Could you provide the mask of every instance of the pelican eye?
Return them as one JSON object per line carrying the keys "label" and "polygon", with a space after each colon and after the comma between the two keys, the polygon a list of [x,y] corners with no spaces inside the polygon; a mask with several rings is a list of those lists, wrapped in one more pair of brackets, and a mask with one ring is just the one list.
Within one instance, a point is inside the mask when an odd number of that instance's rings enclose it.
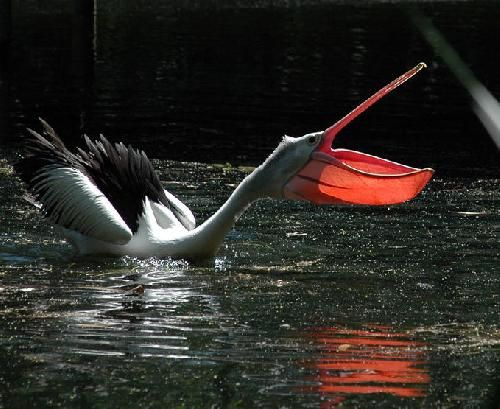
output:
{"label": "pelican eye", "polygon": [[319,136],[316,135],[308,137],[307,142],[311,145],[313,145],[317,143],[318,137]]}

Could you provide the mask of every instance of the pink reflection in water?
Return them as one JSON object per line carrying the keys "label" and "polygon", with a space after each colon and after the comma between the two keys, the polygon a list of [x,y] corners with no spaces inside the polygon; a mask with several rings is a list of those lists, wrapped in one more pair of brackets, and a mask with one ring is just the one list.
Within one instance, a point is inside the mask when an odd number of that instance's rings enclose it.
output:
{"label": "pink reflection in water", "polygon": [[312,330],[306,334],[319,349],[320,355],[305,365],[315,371],[317,375],[307,379],[318,384],[301,388],[304,393],[318,393],[327,398],[322,404],[321,408],[332,408],[341,402],[350,394],[362,394],[385,393],[400,397],[421,397],[426,395],[426,387],[430,381],[430,377],[425,366],[427,362],[424,352],[424,344],[411,339],[407,334],[394,332],[390,327],[376,325],[366,325],[363,329],[357,330],[340,327],[318,328]]}

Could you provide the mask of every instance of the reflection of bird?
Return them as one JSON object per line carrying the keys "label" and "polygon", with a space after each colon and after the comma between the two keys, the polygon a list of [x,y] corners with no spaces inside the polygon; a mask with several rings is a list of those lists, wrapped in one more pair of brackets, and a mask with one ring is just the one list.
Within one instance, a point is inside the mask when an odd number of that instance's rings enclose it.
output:
{"label": "reflection of bird", "polygon": [[301,392],[321,394],[324,398],[321,407],[332,408],[336,406],[350,395],[384,393],[403,398],[425,397],[427,387],[431,380],[429,373],[427,358],[425,354],[425,344],[409,338],[407,334],[395,332],[389,327],[371,324],[359,329],[332,327],[310,329],[306,335],[319,349],[317,356],[306,365],[315,372],[314,383],[303,388]]}
{"label": "reflection of bird", "polygon": [[213,256],[238,217],[252,201],[262,198],[285,198],[310,201],[316,203],[342,203],[375,205],[399,203],[411,199],[420,192],[432,176],[432,169],[416,169],[362,153],[342,149],[332,150],[331,145],[337,133],[364,110],[412,76],[425,65],[420,64],[383,88],[326,131],[313,133],[297,138],[285,137],[266,161],[244,179],[221,208],[205,222],[197,227],[192,213],[180,200],[162,188],[158,177],[145,154],[122,144],[112,144],[103,137],[96,142],[85,138],[86,150],[79,149],[76,153],[70,152],[48,124],[42,120],[43,134],[30,130],[25,156],[16,165],[16,170],[28,185],[46,217],[61,228],[63,234],[81,254],[105,254],[145,256],[168,256],[190,258],[200,258]]}

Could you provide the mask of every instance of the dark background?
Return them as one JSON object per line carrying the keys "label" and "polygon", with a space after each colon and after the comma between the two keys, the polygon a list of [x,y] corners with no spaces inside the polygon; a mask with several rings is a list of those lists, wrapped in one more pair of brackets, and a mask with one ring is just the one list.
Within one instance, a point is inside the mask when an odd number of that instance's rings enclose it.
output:
{"label": "dark background", "polygon": [[79,144],[82,131],[96,137],[101,132],[111,139],[129,142],[145,150],[150,157],[207,162],[229,162],[233,164],[257,164],[267,156],[285,133],[294,136],[326,128],[380,87],[420,61],[425,61],[429,67],[358,119],[339,135],[336,146],[348,147],[416,166],[434,167],[440,175],[483,177],[498,176],[499,153],[471,109],[471,98],[414,27],[408,14],[410,4],[429,16],[479,79],[496,97],[500,97],[499,63],[500,3],[476,1],[444,2],[288,1],[263,2],[247,1],[97,1],[93,10],[91,1],[33,0],[12,0],[10,12],[6,0],[2,0],[1,21],[5,39],[1,55],[0,137],[4,145],[16,148],[20,134],[41,115],[70,143]]}

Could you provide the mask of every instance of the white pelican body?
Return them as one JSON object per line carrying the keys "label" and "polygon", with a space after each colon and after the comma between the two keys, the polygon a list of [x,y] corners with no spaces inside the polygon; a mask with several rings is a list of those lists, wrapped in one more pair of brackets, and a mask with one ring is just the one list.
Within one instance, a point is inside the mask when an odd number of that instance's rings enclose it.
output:
{"label": "white pelican body", "polygon": [[384,87],[327,130],[295,138],[286,136],[265,162],[244,179],[221,208],[205,222],[196,227],[194,215],[180,200],[162,188],[159,179],[146,155],[121,143],[112,144],[103,136],[97,142],[85,137],[86,149],[71,153],[49,125],[42,120],[43,132],[40,134],[30,129],[25,155],[15,166],[17,172],[27,184],[46,217],[61,229],[62,233],[80,254],[132,255],[140,257],[167,256],[191,259],[207,258],[215,255],[225,236],[241,214],[253,201],[263,198],[283,198],[308,201],[319,204],[345,204],[384,205],[400,203],[415,197],[431,178],[433,171],[429,169],[416,169],[370,155],[344,149],[331,149],[332,142],[338,132],[371,105],[419,71],[424,65],[420,64]]}
{"label": "white pelican body", "polygon": [[98,254],[127,255],[141,257],[148,257],[152,255],[191,259],[201,259],[215,255],[226,234],[233,226],[239,216],[252,201],[259,197],[249,194],[245,194],[247,183],[253,179],[248,177],[233,194],[229,200],[209,219],[201,225],[195,228],[195,220],[190,210],[178,199],[169,192],[165,191],[171,201],[177,203],[182,210],[184,218],[190,222],[185,227],[176,217],[171,210],[160,204],[153,202],[146,197],[143,203],[143,211],[138,221],[138,229],[131,237],[129,241],[123,244],[97,239],[73,230],[63,228],[62,233],[74,246],[80,254]]}

